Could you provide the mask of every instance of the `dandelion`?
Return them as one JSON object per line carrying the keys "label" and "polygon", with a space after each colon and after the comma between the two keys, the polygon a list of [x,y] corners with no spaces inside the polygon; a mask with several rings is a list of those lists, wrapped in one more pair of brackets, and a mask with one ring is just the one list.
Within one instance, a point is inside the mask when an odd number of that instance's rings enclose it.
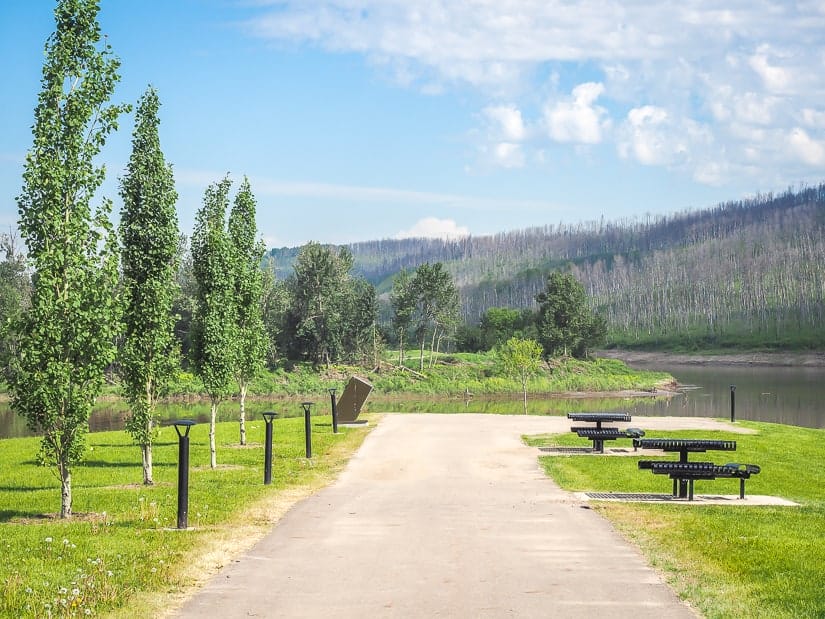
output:
{"label": "dandelion", "polygon": [[157,571],[158,570],[154,567],[151,568],[151,573],[156,573]]}
{"label": "dandelion", "polygon": [[31,594],[32,592],[32,591],[31,587],[26,587],[25,592],[27,594]]}
{"label": "dandelion", "polygon": [[70,541],[69,540],[64,538],[62,542],[62,543],[64,546],[68,546],[70,543]]}
{"label": "dandelion", "polygon": [[110,570],[109,569],[106,573],[107,577],[111,577],[113,576],[113,572]]}
{"label": "dandelion", "polygon": [[52,537],[46,537],[45,540],[46,543],[52,543],[53,539]]}
{"label": "dandelion", "polygon": [[63,587],[61,587],[58,592],[60,595],[64,595],[68,592],[67,588]]}
{"label": "dandelion", "polygon": [[84,611],[84,614],[88,616],[90,616],[92,613],[90,609],[88,608],[87,607]]}
{"label": "dandelion", "polygon": [[76,596],[80,594],[80,590],[79,588],[75,588],[73,589],[72,590],[72,595]]}

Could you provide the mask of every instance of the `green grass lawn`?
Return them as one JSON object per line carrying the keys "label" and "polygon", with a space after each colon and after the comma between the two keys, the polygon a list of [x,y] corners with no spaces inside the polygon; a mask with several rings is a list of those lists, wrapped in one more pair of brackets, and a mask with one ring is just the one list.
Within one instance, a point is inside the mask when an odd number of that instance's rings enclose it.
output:
{"label": "green grass lawn", "polygon": [[366,436],[366,429],[340,428],[338,436],[332,433],[330,417],[313,417],[313,460],[304,458],[303,418],[280,419],[274,422],[273,484],[263,486],[263,446],[265,426],[262,420],[247,422],[248,446],[238,446],[238,423],[228,422],[217,425],[218,469],[209,468],[208,424],[193,426],[190,435],[189,531],[177,531],[177,481],[178,439],[172,427],[161,428],[154,452],[154,487],[141,486],[140,452],[124,431],[89,434],[85,461],[73,470],[73,518],[66,522],[54,517],[60,506],[59,482],[51,470],[35,464],[39,438],[8,439],[0,441],[0,579],[0,617],[90,616],[116,611],[121,616],[156,616],[171,599],[208,573],[224,553],[243,549],[259,538],[295,499],[330,481]]}
{"label": "green grass lawn", "polygon": [[[689,438],[716,438],[737,441],[737,451],[701,459],[754,463],[761,466],[763,471],[746,482],[746,494],[775,495],[801,503],[801,507],[715,506],[595,502],[594,507],[615,524],[624,535],[639,545],[653,566],[662,571],[677,593],[708,618],[725,617],[825,617],[825,486],[822,479],[825,431],[757,422],[738,423],[759,432],[753,435],[714,432],[657,432],[655,436]],[[637,457],[550,456],[540,458],[546,472],[566,490],[578,491],[670,493],[672,483],[668,478],[637,469]],[[696,494],[712,493],[738,495],[738,480],[696,481]],[[584,444],[572,434],[525,438],[529,444]]]}

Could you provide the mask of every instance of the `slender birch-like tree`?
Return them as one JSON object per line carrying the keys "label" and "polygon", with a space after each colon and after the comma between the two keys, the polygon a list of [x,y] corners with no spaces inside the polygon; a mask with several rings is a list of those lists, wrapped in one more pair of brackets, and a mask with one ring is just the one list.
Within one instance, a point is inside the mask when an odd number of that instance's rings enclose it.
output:
{"label": "slender birch-like tree", "polygon": [[164,395],[179,363],[179,352],[174,334],[175,318],[171,309],[176,293],[175,277],[178,266],[179,231],[175,205],[177,198],[171,166],[166,163],[160,147],[158,110],[160,104],[156,91],[150,87],[139,102],[132,144],[133,148],[126,173],[121,182],[122,208],[120,230],[122,245],[122,267],[125,333],[120,355],[120,364],[125,394],[131,409],[131,415],[125,427],[142,450],[143,484],[153,485],[152,464],[152,445],[155,433],[155,408],[158,398]]}
{"label": "slender birch-like tree", "polygon": [[256,216],[256,204],[248,179],[245,177],[235,198],[229,217],[229,233],[235,260],[235,295],[237,326],[237,355],[235,376],[239,387],[240,427],[240,445],[246,445],[245,412],[245,401],[249,383],[263,369],[268,344],[262,313],[263,276],[262,261],[265,248],[262,241],[257,239]]}
{"label": "slender birch-like tree", "polygon": [[19,230],[26,243],[29,265],[34,271],[31,302],[14,325],[19,349],[7,373],[12,408],[26,418],[29,428],[42,436],[39,459],[54,468],[61,482],[61,518],[72,516],[72,468],[84,453],[89,414],[103,383],[105,368],[113,361],[119,321],[115,292],[118,279],[118,242],[109,218],[112,203],[106,199],[94,213],[90,203],[105,177],[105,170],[94,163],[110,132],[116,130],[118,116],[130,106],[107,104],[117,83],[119,62],[107,44],[101,45],[97,0],[59,0],[55,10],[56,29],[46,43],[40,95],[34,112],[33,145],[25,160],[22,193],[18,196]]}
{"label": "slender birch-like tree", "polygon": [[497,351],[506,373],[518,377],[521,382],[523,397],[523,413],[527,414],[527,385],[529,377],[537,373],[540,367],[543,350],[541,345],[534,340],[511,337]]}
{"label": "slender birch-like tree", "polygon": [[191,355],[194,366],[202,381],[211,401],[210,441],[211,467],[216,468],[217,464],[215,438],[215,426],[218,407],[221,401],[230,394],[236,363],[237,327],[235,295],[234,256],[231,240],[226,230],[226,212],[229,205],[229,190],[232,182],[227,177],[218,183],[210,185],[205,192],[203,205],[197,214],[191,246],[194,273],[198,289],[191,331],[192,343]]}

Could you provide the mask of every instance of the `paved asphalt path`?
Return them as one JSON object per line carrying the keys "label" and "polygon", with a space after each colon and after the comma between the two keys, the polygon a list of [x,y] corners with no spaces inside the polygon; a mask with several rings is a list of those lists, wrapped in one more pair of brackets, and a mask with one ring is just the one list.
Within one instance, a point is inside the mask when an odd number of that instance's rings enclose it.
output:
{"label": "paved asphalt path", "polygon": [[689,608],[680,602],[635,549],[621,539],[606,521],[544,476],[537,463],[538,450],[522,445],[520,435],[569,429],[567,419],[531,416],[387,414],[367,438],[337,482],[295,506],[262,541],[219,573],[180,610],[179,617],[319,617],[330,618],[419,617],[630,617],[634,618],[697,617]]}

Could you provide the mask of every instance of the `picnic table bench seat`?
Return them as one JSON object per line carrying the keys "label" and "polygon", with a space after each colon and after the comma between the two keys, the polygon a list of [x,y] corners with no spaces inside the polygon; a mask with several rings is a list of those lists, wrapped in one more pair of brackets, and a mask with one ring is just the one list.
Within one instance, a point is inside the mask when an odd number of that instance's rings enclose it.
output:
{"label": "picnic table bench seat", "polygon": [[602,422],[631,422],[631,414],[620,412],[581,412],[579,413],[568,413],[567,416],[569,420],[576,421],[595,422],[600,428]]}
{"label": "picnic table bench seat", "polygon": [[732,451],[736,450],[736,441],[730,440],[704,439],[675,439],[653,438],[638,438],[633,441],[634,447],[646,449],[655,449],[672,452],[680,452],[684,457],[689,452],[702,452],[711,450],[728,451]]}
{"label": "picnic table bench seat", "polygon": [[644,435],[644,431],[638,428],[625,428],[627,429],[614,428],[574,427],[570,430],[576,433],[579,437],[586,438],[592,441],[594,451],[603,453],[603,445],[605,440],[615,440],[621,438],[637,438]]}
{"label": "picnic table bench seat", "polygon": [[756,474],[760,473],[761,469],[758,465],[750,464],[729,463],[722,465],[718,465],[711,462],[684,462],[640,460],[637,468],[644,470],[650,470],[655,474],[668,475],[673,481],[673,496],[685,497],[684,489],[679,490],[678,486],[687,482],[688,489],[687,499],[694,500],[694,480],[711,480],[719,478],[738,478],[740,482],[740,499],[744,499],[745,493],[745,480]]}

